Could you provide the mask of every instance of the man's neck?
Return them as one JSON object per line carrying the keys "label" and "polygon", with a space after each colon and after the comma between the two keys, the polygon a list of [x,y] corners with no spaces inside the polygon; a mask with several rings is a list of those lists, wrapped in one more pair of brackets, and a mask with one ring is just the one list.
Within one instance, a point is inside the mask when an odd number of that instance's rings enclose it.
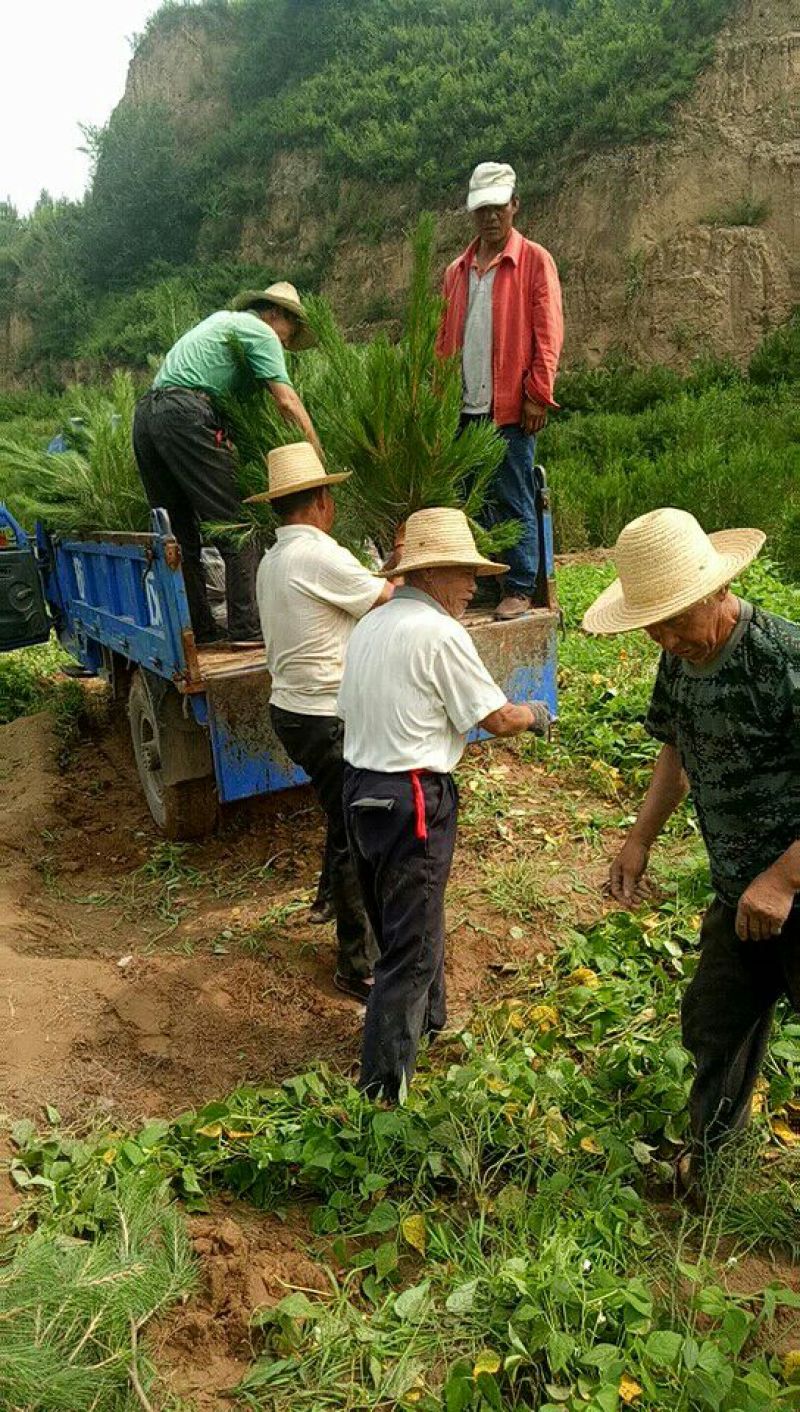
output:
{"label": "man's neck", "polygon": [[476,254],[476,260],[479,268],[485,269],[503,253],[513,233],[513,229],[499,241],[488,241],[480,236]]}
{"label": "man's neck", "polygon": [[312,512],[300,512],[295,515],[288,517],[281,522],[282,526],[286,528],[293,527],[311,527],[323,533],[329,533],[325,526],[317,516]]}
{"label": "man's neck", "polygon": [[729,592],[727,596],[720,604],[720,611],[716,629],[714,650],[708,660],[713,661],[722,651],[728,642],[739,621],[741,609],[741,602],[734,594]]}

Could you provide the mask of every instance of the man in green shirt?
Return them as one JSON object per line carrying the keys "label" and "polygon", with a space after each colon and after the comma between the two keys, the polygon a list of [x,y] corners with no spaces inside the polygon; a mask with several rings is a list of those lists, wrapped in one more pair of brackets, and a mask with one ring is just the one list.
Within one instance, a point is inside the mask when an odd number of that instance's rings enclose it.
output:
{"label": "man in green shirt", "polygon": [[[262,291],[247,291],[234,301],[233,309],[216,312],[185,333],[168,352],[149,392],[137,403],[133,427],[134,452],[150,506],[165,508],[181,548],[183,572],[195,638],[199,645],[219,640],[223,635],[214,623],[207,597],[201,561],[201,522],[236,522],[243,517],[232,448],[216,410],[217,399],[237,390],[242,375],[231,343],[238,342],[258,383],[268,390],[283,417],[298,426],[301,436],[322,453],[309,414],[290,382],[283,349],[300,350],[314,342],[299,295],[292,285],[282,281]],[[219,547],[225,562],[229,640],[241,645],[260,644],[262,640],[254,593],[258,554],[254,546],[237,551],[222,541]]]}
{"label": "man in green shirt", "polygon": [[624,632],[641,626],[663,651],[645,726],[663,744],[642,809],[611,865],[610,890],[626,908],[641,900],[651,846],[674,810],[690,792],[708,853],[715,896],[702,922],[700,961],[682,1004],[683,1041],[697,1065],[689,1102],[693,1148],[682,1177],[696,1175],[705,1155],[748,1122],[753,1088],[764,1057],[776,1001],[785,993],[797,1009],[800,1001],[800,627],[734,596],[727,586],[761,549],[765,535],[749,528],[706,535],[691,514],[663,508],[634,520],[620,534],[615,555],[619,578],[587,611],[583,627],[594,633]]}

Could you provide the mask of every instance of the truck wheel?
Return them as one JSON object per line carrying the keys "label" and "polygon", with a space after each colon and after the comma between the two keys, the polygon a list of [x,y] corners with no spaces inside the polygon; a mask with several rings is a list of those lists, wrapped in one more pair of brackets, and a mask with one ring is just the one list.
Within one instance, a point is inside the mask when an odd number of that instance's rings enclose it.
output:
{"label": "truck wheel", "polygon": [[217,796],[213,776],[184,780],[169,784],[165,784],[162,766],[162,750],[169,749],[170,726],[156,717],[149,691],[140,670],[133,673],[128,699],[128,716],[137,771],[150,812],[156,824],[170,839],[187,840],[205,837],[213,830],[217,816]]}

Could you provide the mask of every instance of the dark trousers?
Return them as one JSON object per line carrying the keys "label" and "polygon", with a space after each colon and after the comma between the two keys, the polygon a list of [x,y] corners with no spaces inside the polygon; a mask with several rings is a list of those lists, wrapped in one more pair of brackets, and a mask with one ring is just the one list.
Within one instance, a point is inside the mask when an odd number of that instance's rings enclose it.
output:
{"label": "dark trousers", "polygon": [[413,1076],[420,1037],[441,1030],[446,1024],[444,899],[456,839],[458,794],[451,775],[424,774],[419,777],[424,799],[427,839],[416,837],[416,817],[410,776],[353,769],[346,765],[344,795],[347,826],[365,905],[379,948],[373,989],[368,1002],[362,1052],[360,1087],[369,1095],[396,1101]]}
{"label": "dark trousers", "polygon": [[[241,523],[243,513],[232,452],[209,398],[203,393],[173,389],[153,389],[137,402],[133,426],[133,449],[150,507],[164,507],[181,548],[183,572],[192,623],[198,642],[212,640],[217,635],[207,596],[201,560],[201,522]],[[232,638],[260,638],[260,626],[255,597],[255,581],[259,552],[254,544],[238,550],[221,540],[218,546],[225,563],[228,630]]]}
{"label": "dark trousers", "polygon": [[694,1056],[696,1071],[689,1099],[691,1130],[696,1154],[701,1157],[747,1124],[750,1116],[752,1093],[764,1059],[776,1001],[786,994],[796,1007],[800,993],[800,913],[795,908],[780,936],[768,941],[740,941],[735,930],[736,909],[716,898],[702,920],[700,964],[684,996],[682,1008],[683,1044]]}
{"label": "dark trousers", "polygon": [[271,706],[270,713],[275,732],[291,759],[306,771],[327,819],[325,863],[335,913],[338,947],[337,969],[348,978],[365,978],[371,975],[375,956],[375,942],[368,924],[347,836],[343,804],[344,761],[342,752],[343,722],[335,717],[302,715]]}
{"label": "dark trousers", "polygon": [[[522,533],[518,544],[502,552],[502,559],[510,568],[503,580],[504,594],[534,597],[536,590],[540,558],[538,502],[539,488],[535,471],[535,436],[527,435],[518,425],[510,424],[496,428],[506,443],[506,453],[497,471],[480,515],[480,522],[488,529],[510,519],[517,519],[522,525]],[[464,414],[461,420],[462,427],[476,420],[489,420],[488,415],[476,417]]]}

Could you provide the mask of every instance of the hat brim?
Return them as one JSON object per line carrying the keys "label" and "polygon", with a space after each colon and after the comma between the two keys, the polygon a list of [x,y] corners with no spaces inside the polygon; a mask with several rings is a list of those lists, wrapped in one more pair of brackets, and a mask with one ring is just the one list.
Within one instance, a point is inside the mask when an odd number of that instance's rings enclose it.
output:
{"label": "hat brim", "polygon": [[338,484],[346,480],[351,476],[352,472],[348,471],[331,475],[323,475],[311,478],[287,488],[274,491],[269,490],[245,498],[243,503],[247,504],[260,503],[284,498],[305,491]]}
{"label": "hat brim", "polygon": [[269,303],[288,312],[298,320],[298,327],[287,346],[291,352],[298,352],[317,345],[318,339],[308,323],[305,310],[292,301],[286,300],[279,296],[266,296],[265,291],[247,290],[237,296],[231,303],[232,310],[239,312],[246,311],[254,302]]}
{"label": "hat brim", "polygon": [[504,206],[513,198],[515,188],[510,183],[502,183],[476,191],[468,193],[466,205],[468,211],[472,212],[485,206]]}
{"label": "hat brim", "polygon": [[652,605],[647,609],[631,607],[626,603],[621,582],[618,578],[595,600],[583,617],[582,626],[586,632],[596,635],[622,633],[658,624],[686,610],[735,579],[752,562],[763,546],[766,536],[761,530],[747,528],[714,532],[708,536],[720,559],[703,581],[691,584],[658,605]]}
{"label": "hat brim", "polygon": [[490,561],[477,554],[474,558],[460,557],[455,558],[447,557],[402,558],[392,569],[382,571],[382,577],[394,578],[419,569],[432,568],[459,567],[472,569],[478,577],[505,574],[510,566]]}

